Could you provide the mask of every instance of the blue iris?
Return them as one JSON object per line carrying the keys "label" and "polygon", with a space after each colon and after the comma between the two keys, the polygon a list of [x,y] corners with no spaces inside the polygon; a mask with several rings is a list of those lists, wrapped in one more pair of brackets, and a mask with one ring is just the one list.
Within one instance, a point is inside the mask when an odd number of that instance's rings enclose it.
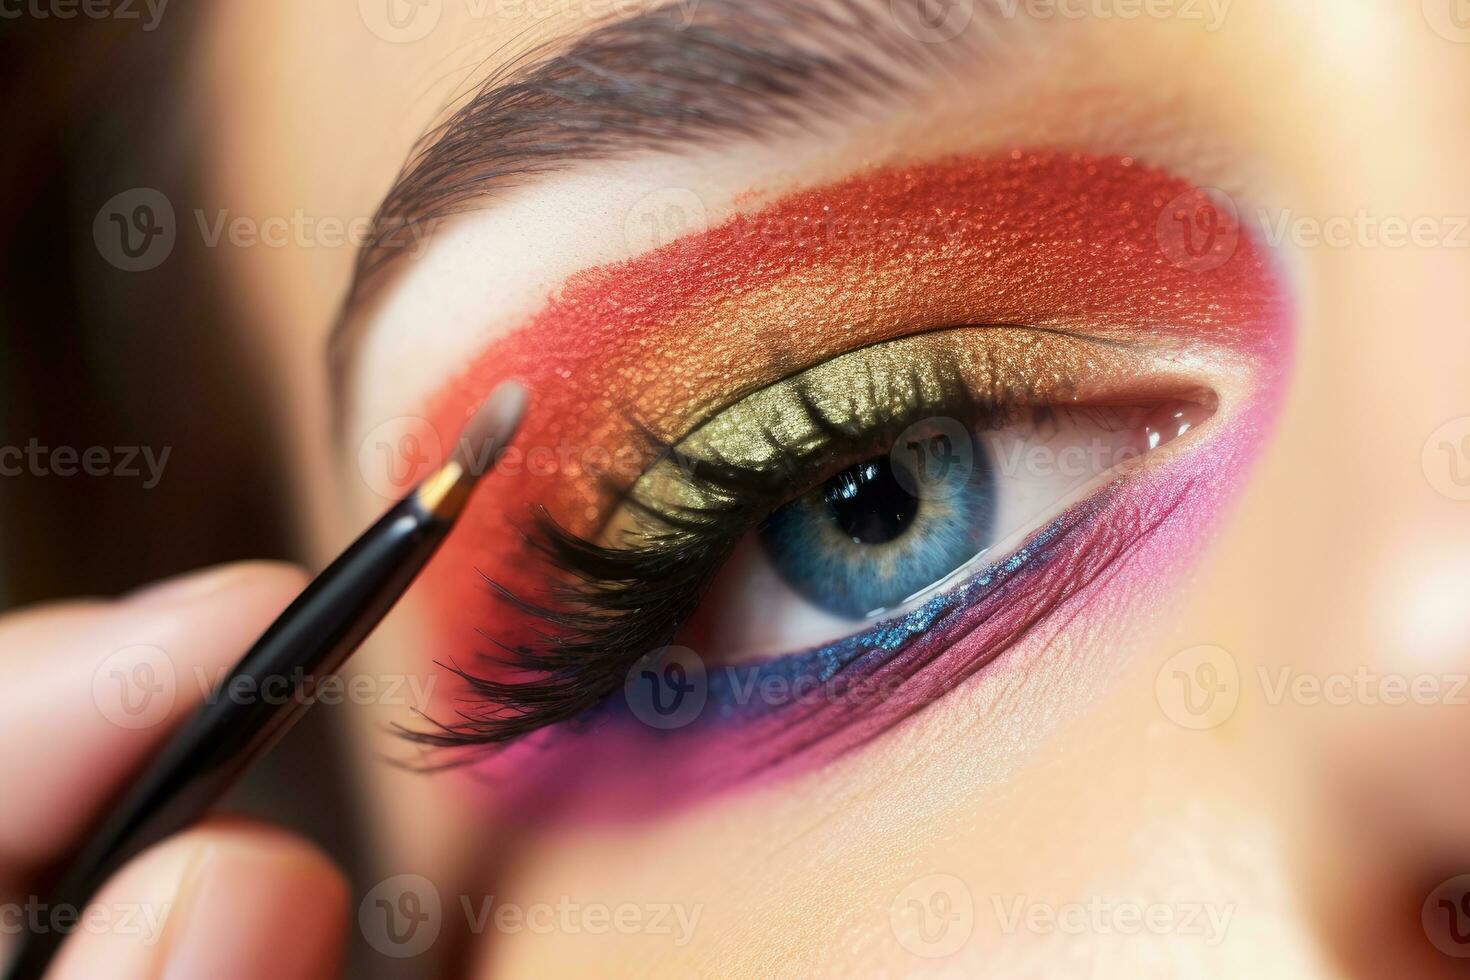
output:
{"label": "blue iris", "polygon": [[774,512],[761,532],[761,541],[774,567],[791,587],[822,609],[855,620],[895,606],[942,579],[988,546],[995,522],[994,477],[982,454],[977,453],[973,465],[953,474],[941,492],[911,493],[918,484],[889,456],[870,459],[845,469],[820,487]]}

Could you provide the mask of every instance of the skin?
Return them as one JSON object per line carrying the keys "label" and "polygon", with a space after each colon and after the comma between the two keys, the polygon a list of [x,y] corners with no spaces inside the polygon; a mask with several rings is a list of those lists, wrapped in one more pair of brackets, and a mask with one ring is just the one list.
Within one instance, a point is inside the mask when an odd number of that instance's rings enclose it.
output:
{"label": "skin", "polygon": [[[10,904],[35,893],[37,873],[69,853],[88,822],[162,738],[204,696],[201,687],[178,679],[225,669],[239,654],[235,637],[263,630],[305,583],[300,569],[272,563],[247,563],[194,573],[115,600],[78,600],[33,608],[0,619],[0,641],[4,646],[0,768],[26,792],[7,793],[0,846],[0,887]],[[349,898],[346,879],[315,846],[285,831],[239,820],[211,819],[138,856],[102,888],[82,925],[67,941],[48,976],[57,978],[190,976],[213,973],[237,977],[276,976],[317,978],[337,975]],[[115,668],[149,662],[164,677],[162,660],[128,661],[128,651],[142,645],[169,659],[176,685],[144,702],[138,715],[121,714],[105,680]],[[7,904],[6,949],[16,929],[17,906]],[[279,943],[290,943],[300,952],[287,964],[278,963]],[[56,910],[32,908],[28,915],[53,915]],[[34,751],[43,741],[52,751]]]}
{"label": "skin", "polygon": [[[648,823],[523,836],[473,804],[459,781],[387,768],[376,757],[406,751],[381,732],[382,722],[410,720],[401,704],[358,705],[343,714],[361,746],[362,815],[380,841],[373,882],[409,872],[433,879],[446,903],[446,929],[463,931],[457,895],[517,903],[674,903],[701,911],[691,943],[649,933],[502,930],[442,941],[428,956],[464,952],[448,970],[469,975],[1074,975],[1452,975],[1459,964],[1427,942],[1419,910],[1437,883],[1470,869],[1470,794],[1456,778],[1470,762],[1470,714],[1455,704],[1318,703],[1270,694],[1281,671],[1443,678],[1470,670],[1461,593],[1466,506],[1435,490],[1442,480],[1420,453],[1440,425],[1463,415],[1470,280],[1465,246],[1389,247],[1361,236],[1340,247],[1290,240],[1276,249],[1298,300],[1295,361],[1275,433],[1207,554],[1166,596],[1148,597],[1145,631],[1096,630],[1088,649],[1112,665],[1104,689],[1069,682],[1045,692],[1059,707],[1047,724],[1009,724],[1005,685],[983,675],[874,744],[815,774]],[[281,424],[282,465],[295,475],[312,557],[325,560],[381,506],[355,465],[358,442],[379,422],[417,411],[459,365],[526,316],[571,272],[635,253],[620,232],[627,211],[647,192],[691,187],[716,221],[740,208],[753,180],[772,195],[833,180],[860,165],[1055,141],[1142,158],[1235,198],[1249,214],[1444,218],[1470,214],[1467,50],[1431,30],[1416,4],[1236,1],[1217,32],[1179,21],[1114,19],[1044,25],[1045,61],[1027,62],[1002,86],[937,86],[921,98],[815,138],[586,166],[534,183],[455,225],[518,248],[430,248],[375,316],[359,363],[345,440],[333,441],[322,346],[353,257],[347,247],[228,248],[218,257],[251,305]],[[214,207],[245,215],[368,216],[411,144],[451,94],[502,60],[507,39],[586,31],[588,17],[474,19],[449,2],[435,31],[414,44],[386,45],[365,29],[354,5],[217,3],[196,66]],[[1172,723],[1154,688],[1170,657],[1202,643],[1227,650],[1241,677],[1235,713],[1203,731]],[[1103,927],[1006,926],[1011,909],[1101,901],[1200,907],[1230,919],[1219,937]],[[891,923],[891,909],[932,896],[933,873],[962,881],[975,908],[965,943],[942,956],[918,955]],[[424,603],[408,601],[353,664],[368,676],[423,674]],[[443,321],[474,325],[439,331],[413,315],[434,299]],[[1224,365],[1212,380],[1224,391],[1239,381]]]}

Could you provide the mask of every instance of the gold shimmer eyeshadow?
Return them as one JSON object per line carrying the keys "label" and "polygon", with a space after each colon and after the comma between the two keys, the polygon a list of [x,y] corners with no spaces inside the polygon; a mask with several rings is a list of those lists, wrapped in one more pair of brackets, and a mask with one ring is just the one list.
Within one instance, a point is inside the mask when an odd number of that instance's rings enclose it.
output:
{"label": "gold shimmer eyeshadow", "polygon": [[[987,406],[991,412],[1084,401],[1103,386],[1115,392],[1157,371],[1157,359],[1109,342],[1017,326],[979,326],[938,330],[859,348],[776,382],[732,404],[700,424],[634,485],[629,495],[640,514],[669,515],[718,510],[734,503],[721,483],[690,479],[691,470],[706,463],[778,484],[802,474],[817,482],[842,460],[833,453],[844,435],[868,434],[858,452],[882,452],[900,429],[930,419],[974,414],[974,406]],[[604,532],[604,541],[624,537],[638,521],[616,520]],[[983,420],[960,418],[966,427]]]}

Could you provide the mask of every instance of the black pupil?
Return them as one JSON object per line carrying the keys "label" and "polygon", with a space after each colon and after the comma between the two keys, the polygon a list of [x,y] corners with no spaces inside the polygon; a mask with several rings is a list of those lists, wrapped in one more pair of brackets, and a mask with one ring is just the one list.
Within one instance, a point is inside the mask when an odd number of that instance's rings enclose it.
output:
{"label": "black pupil", "polygon": [[919,500],[905,489],[895,477],[891,463],[886,456],[856,464],[833,477],[823,487],[823,497],[838,526],[858,544],[879,544],[894,540],[906,530],[913,520],[919,508]]}

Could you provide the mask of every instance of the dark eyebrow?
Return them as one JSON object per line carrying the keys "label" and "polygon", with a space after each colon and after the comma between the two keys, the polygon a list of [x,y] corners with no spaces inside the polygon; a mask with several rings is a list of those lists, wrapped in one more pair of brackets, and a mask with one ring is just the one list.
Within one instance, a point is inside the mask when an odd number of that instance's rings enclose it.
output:
{"label": "dark eyebrow", "polygon": [[328,347],[335,387],[340,388],[356,334],[355,315],[375,291],[386,269],[438,221],[487,202],[487,194],[577,162],[635,152],[808,131],[815,120],[889,99],[909,87],[921,69],[938,67],[971,46],[973,30],[949,38],[935,16],[958,5],[992,11],[990,0],[676,0],[642,13],[606,23],[561,45],[539,48],[503,67],[472,91],[450,116],[422,137],[376,212]]}

